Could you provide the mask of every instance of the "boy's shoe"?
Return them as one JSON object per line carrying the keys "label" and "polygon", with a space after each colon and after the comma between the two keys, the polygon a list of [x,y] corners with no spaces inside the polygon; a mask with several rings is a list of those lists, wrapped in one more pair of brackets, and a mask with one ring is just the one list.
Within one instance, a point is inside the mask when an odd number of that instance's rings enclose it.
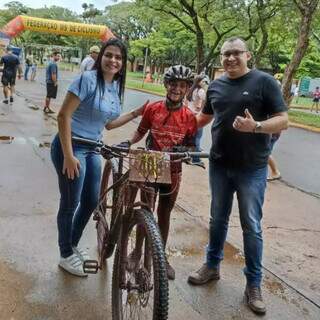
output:
{"label": "boy's shoe", "polygon": [[83,263],[76,253],[75,255],[75,253],[70,256],[66,258],[61,257],[59,262],[59,266],[68,272],[74,275],[81,277],[86,277],[87,275],[83,270]]}
{"label": "boy's shoe", "polygon": [[168,260],[166,260],[166,264],[167,274],[169,280],[175,280],[175,271],[173,267],[169,264]]}
{"label": "boy's shoe", "polygon": [[3,101],[4,104],[8,104],[10,102],[7,100],[8,99],[4,100]]}
{"label": "boy's shoe", "polygon": [[75,254],[79,257],[82,262],[84,262],[86,260],[90,260],[90,256],[89,255],[85,250],[78,247],[74,247],[72,248],[74,253]]}
{"label": "boy's shoe", "polygon": [[10,99],[10,103],[13,103],[14,101],[13,97],[11,95]]}
{"label": "boy's shoe", "polygon": [[212,280],[218,280],[220,279],[220,275],[219,268],[209,268],[207,264],[205,262],[200,269],[192,273],[188,278],[188,282],[194,285],[201,285],[206,283]]}
{"label": "boy's shoe", "polygon": [[260,287],[252,287],[246,286],[245,292],[244,293],[245,299],[247,304],[251,310],[258,314],[265,314],[266,312],[266,306],[263,300]]}

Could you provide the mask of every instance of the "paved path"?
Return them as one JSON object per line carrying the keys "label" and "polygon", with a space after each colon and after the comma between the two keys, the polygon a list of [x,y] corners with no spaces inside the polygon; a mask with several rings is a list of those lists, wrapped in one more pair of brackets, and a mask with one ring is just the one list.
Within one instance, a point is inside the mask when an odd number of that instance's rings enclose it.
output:
{"label": "paved path", "polygon": [[[0,118],[1,134],[14,136],[12,143],[0,142],[0,167],[5,170],[0,171],[0,284],[0,319],[29,320],[41,319],[56,320],[96,320],[111,319],[110,308],[110,285],[112,261],[108,262],[108,268],[97,275],[92,275],[85,279],[74,278],[57,268],[58,254],[56,244],[56,214],[58,203],[57,180],[50,158],[48,144],[57,130],[56,123],[53,118],[44,115],[19,96],[8,114],[6,106],[0,105]],[[221,281],[200,287],[192,287],[185,282],[188,274],[203,262],[203,249],[207,240],[207,228],[208,196],[206,178],[207,173],[199,168],[186,167],[185,179],[179,202],[187,206],[195,205],[198,210],[191,210],[192,214],[176,209],[172,217],[172,229],[169,241],[169,251],[170,259],[177,272],[177,279],[170,283],[170,319],[202,320],[257,319],[255,315],[248,310],[242,301],[244,278],[241,271],[244,262],[240,251],[227,244],[225,250],[225,259],[222,266],[222,277]],[[263,286],[265,299],[269,307],[265,320],[319,320],[319,308],[289,286],[266,270]],[[95,257],[95,233],[93,220],[86,229],[82,243],[89,251]],[[110,143],[120,141],[134,130],[135,124],[106,133]],[[230,234],[236,237],[238,228],[235,221],[232,220]],[[276,183],[273,195],[279,193]],[[196,191],[193,184],[196,178],[198,182]],[[277,214],[273,208],[268,215]],[[288,194],[288,187],[283,193]],[[312,224],[316,227],[316,219]]]}

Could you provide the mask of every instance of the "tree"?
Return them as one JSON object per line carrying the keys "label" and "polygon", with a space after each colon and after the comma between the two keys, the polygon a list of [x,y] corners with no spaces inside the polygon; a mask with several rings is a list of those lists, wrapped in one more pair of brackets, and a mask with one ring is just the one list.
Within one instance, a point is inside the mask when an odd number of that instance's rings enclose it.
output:
{"label": "tree", "polygon": [[298,37],[290,63],[288,64],[284,73],[282,84],[282,88],[284,97],[287,102],[289,102],[290,96],[291,84],[294,76],[307,50],[309,43],[309,37],[310,37],[312,21],[316,10],[320,0],[293,0],[295,4],[299,11],[301,19],[300,21]]}

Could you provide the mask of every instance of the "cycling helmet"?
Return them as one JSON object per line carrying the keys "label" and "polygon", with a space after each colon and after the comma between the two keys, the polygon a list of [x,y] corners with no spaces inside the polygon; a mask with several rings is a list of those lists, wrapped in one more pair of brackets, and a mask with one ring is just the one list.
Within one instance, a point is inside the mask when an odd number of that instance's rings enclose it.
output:
{"label": "cycling helmet", "polygon": [[191,69],[185,66],[181,65],[174,65],[176,66],[172,66],[165,72],[164,77],[164,81],[180,80],[184,80],[189,82],[193,82],[193,75]]}

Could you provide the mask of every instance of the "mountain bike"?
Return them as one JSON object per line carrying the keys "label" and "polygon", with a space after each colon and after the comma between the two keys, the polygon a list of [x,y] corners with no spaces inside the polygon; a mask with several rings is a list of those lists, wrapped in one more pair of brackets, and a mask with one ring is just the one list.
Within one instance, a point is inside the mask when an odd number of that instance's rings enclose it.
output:
{"label": "mountain bike", "polygon": [[[73,137],[74,142],[93,146],[106,160],[103,171],[98,205],[93,213],[93,218],[96,222],[98,250],[98,260],[86,260],[83,265],[85,273],[96,273],[105,266],[106,259],[111,257],[116,247],[113,267],[112,282],[112,320],[134,319],[155,320],[168,320],[169,299],[169,290],[166,266],[166,258],[159,229],[151,210],[155,203],[155,195],[154,190],[150,185],[157,183],[171,183],[170,165],[175,161],[189,160],[193,156],[208,157],[208,154],[197,152],[178,152],[170,153],[151,151],[140,149],[130,149],[107,145],[100,142],[81,138]],[[138,249],[140,253],[139,258],[133,259],[133,254],[136,249],[136,239],[138,230],[143,231],[144,237],[142,248]],[[139,191],[149,195],[143,198],[145,202],[137,200]]]}

